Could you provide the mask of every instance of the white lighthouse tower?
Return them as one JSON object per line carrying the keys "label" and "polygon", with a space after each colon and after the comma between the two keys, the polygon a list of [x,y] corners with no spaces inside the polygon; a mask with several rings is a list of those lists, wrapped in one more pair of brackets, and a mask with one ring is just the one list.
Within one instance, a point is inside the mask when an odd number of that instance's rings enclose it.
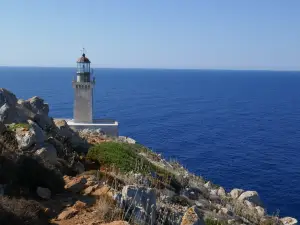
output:
{"label": "white lighthouse tower", "polygon": [[86,57],[84,48],[83,53],[81,57],[77,61],[77,73],[76,77],[73,81],[74,95],[74,123],[93,123],[93,91],[95,83],[95,78],[91,79],[91,75],[90,60]]}
{"label": "white lighthouse tower", "polygon": [[82,55],[77,61],[77,66],[76,75],[73,80],[72,84],[74,91],[74,100],[73,119],[65,119],[69,126],[76,130],[87,129],[100,129],[106,134],[112,136],[118,136],[118,121],[111,119],[93,119],[93,101],[94,96],[93,92],[95,85],[95,77],[91,78],[91,73],[90,60],[86,56],[84,48]]}

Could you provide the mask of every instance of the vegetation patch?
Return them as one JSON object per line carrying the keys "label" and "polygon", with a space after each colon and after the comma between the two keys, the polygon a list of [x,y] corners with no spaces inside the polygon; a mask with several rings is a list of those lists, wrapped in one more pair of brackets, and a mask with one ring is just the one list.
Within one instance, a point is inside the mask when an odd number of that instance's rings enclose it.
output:
{"label": "vegetation patch", "polygon": [[14,131],[18,128],[22,128],[28,130],[31,128],[30,124],[22,123],[16,123],[18,124],[13,124],[9,125],[8,130],[10,131]]}
{"label": "vegetation patch", "polygon": [[88,152],[87,157],[89,159],[94,160],[100,163],[100,165],[107,166],[114,166],[122,172],[129,172],[131,171],[144,174],[150,174],[154,177],[163,176],[161,177],[171,176],[171,174],[165,170],[161,168],[154,165],[145,158],[138,154],[141,149],[140,145],[130,144],[124,143],[108,142],[104,142],[91,147]]}

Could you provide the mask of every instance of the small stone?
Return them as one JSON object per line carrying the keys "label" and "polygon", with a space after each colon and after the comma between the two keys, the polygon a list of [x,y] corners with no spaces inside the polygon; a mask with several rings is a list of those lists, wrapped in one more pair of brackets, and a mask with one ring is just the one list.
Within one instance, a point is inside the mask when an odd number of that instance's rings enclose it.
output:
{"label": "small stone", "polygon": [[85,189],[84,188],[83,194],[85,195],[89,195],[90,194],[97,189],[98,185],[92,185],[94,186],[90,186]]}
{"label": "small stone", "polygon": [[78,210],[78,211],[83,209],[86,208],[87,204],[81,201],[76,201],[74,205],[73,206],[74,209]]}
{"label": "small stone", "polygon": [[48,188],[38,187],[36,193],[37,191],[37,195],[42,198],[45,199],[50,199],[51,197],[51,192]]}
{"label": "small stone", "polygon": [[211,189],[212,187],[212,185],[210,181],[209,181],[203,185],[208,189]]}
{"label": "small stone", "polygon": [[71,207],[69,207],[59,214],[57,219],[60,220],[64,220],[69,219],[75,216],[79,211]]}
{"label": "small stone", "polygon": [[65,188],[65,189],[74,193],[78,193],[82,191],[85,187],[86,181],[87,183],[86,178],[82,177],[77,177],[70,179],[69,177],[65,176],[64,175],[64,179],[66,183]]}
{"label": "small stone", "polygon": [[247,200],[257,206],[262,206],[262,203],[258,194],[256,191],[247,191],[243,193],[238,197],[239,202],[240,201],[244,201]]}
{"label": "small stone", "polygon": [[221,197],[226,197],[226,192],[224,188],[222,187],[220,187],[217,191],[217,195]]}

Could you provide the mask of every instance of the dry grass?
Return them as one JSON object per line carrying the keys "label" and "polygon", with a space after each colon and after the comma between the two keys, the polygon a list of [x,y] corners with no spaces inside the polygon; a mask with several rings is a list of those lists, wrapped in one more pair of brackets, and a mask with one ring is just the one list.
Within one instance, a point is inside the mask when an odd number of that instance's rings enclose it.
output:
{"label": "dry grass", "polygon": [[123,210],[118,207],[117,207],[116,203],[109,195],[103,194],[104,195],[100,195],[98,200],[97,207],[96,215],[98,220],[105,222],[110,222],[118,220],[121,220],[123,217]]}

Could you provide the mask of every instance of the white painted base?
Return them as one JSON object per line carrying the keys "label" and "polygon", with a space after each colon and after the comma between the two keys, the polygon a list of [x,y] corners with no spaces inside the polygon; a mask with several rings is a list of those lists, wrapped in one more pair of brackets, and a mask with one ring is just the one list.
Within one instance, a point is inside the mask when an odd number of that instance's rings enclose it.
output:
{"label": "white painted base", "polygon": [[119,135],[118,128],[118,122],[114,120],[106,119],[95,119],[94,118],[93,123],[77,123],[72,119],[65,119],[67,123],[71,128],[76,130],[91,129],[100,129],[106,134],[110,136],[117,136]]}

